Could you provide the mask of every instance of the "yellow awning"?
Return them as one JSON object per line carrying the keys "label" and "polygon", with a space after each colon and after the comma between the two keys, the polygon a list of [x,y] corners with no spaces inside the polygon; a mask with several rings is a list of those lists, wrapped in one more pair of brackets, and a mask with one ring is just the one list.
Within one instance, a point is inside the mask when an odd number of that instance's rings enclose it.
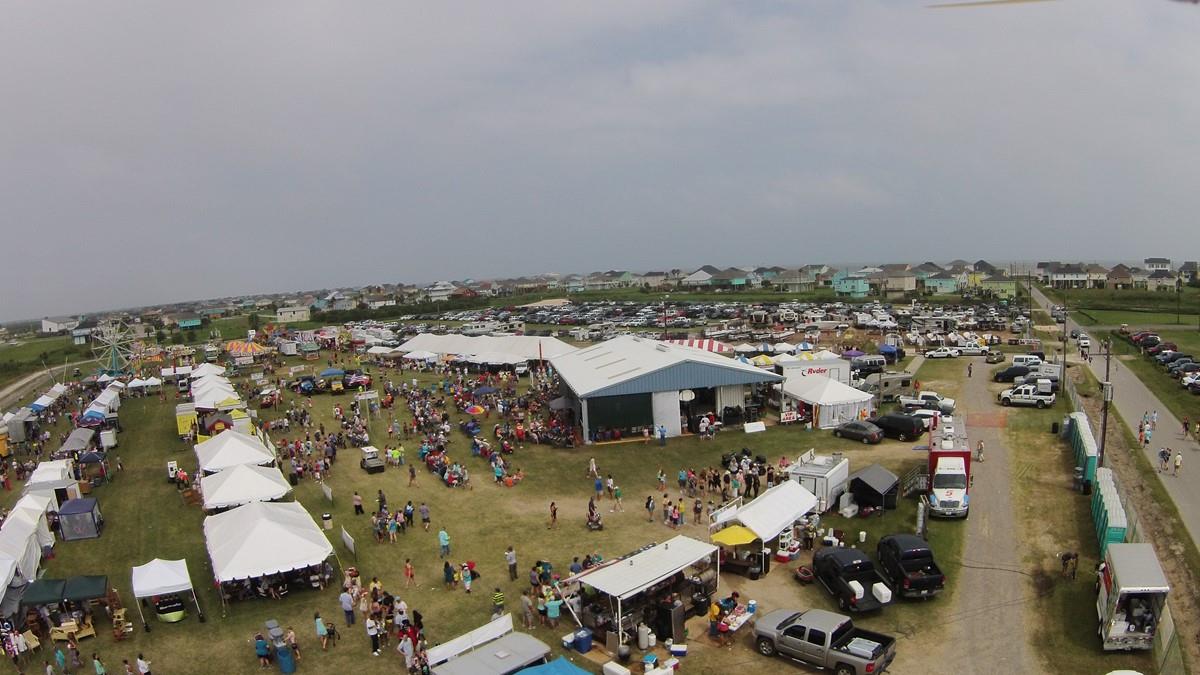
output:
{"label": "yellow awning", "polygon": [[737,546],[752,543],[758,539],[757,535],[752,531],[745,527],[740,525],[734,525],[725,528],[712,535],[710,538],[712,542],[720,545],[731,546]]}

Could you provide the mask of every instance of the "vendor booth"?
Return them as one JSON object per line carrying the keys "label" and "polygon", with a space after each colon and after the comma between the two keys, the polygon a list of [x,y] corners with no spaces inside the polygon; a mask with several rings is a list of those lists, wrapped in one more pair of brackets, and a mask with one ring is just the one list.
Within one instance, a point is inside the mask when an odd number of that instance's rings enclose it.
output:
{"label": "vendor booth", "polygon": [[165,560],[157,558],[143,565],[132,568],[132,588],[134,596],[139,600],[138,609],[145,631],[150,631],[142,606],[148,601],[154,609],[156,618],[160,621],[170,623],[181,621],[186,615],[185,602],[180,598],[190,595],[200,620],[205,621],[193,588],[187,566],[186,560]]}
{"label": "vendor booth", "polygon": [[[334,553],[332,545],[308,512],[298,502],[255,502],[204,518],[203,529],[215,579],[222,585],[222,601],[237,596],[241,588],[249,589],[251,579],[260,579],[263,592],[269,590],[279,595],[286,594],[289,585],[310,586],[310,579]],[[246,582],[239,585],[231,582]]]}
{"label": "vendor booth", "polygon": [[278,500],[288,494],[292,489],[278,468],[249,465],[238,465],[210,475],[202,476],[200,483],[204,508],[208,510],[227,508],[254,502]]}
{"label": "vendor booth", "polygon": [[[94,605],[107,603],[110,594],[106,575],[83,575],[69,578],[65,580],[46,578],[38,579],[27,586],[19,605],[27,608],[46,607],[50,622],[47,626],[50,640],[63,641],[73,636],[78,639],[95,636]],[[41,622],[40,615],[34,611],[26,615],[27,621]]]}
{"label": "vendor booth", "polygon": [[39,495],[53,500],[51,510],[58,510],[61,504],[69,500],[83,496],[79,483],[74,473],[73,462],[69,459],[42,461],[30,475],[23,491],[23,495]]}
{"label": "vendor booth", "polygon": [[546,663],[550,656],[550,647],[528,634],[515,632],[511,614],[504,614],[479,628],[428,649],[427,658],[435,675],[507,675],[518,671],[533,672],[525,669],[533,665]]}
{"label": "vendor booth", "polygon": [[59,511],[59,531],[64,541],[70,541],[83,539],[98,538],[103,527],[103,520],[97,500],[93,498],[79,498],[69,500],[62,505]]}
{"label": "vendor booth", "polygon": [[256,465],[263,466],[274,465],[276,458],[275,451],[265,445],[257,437],[239,432],[231,429],[194,446],[201,471],[205,473],[213,473],[239,465]]}
{"label": "vendor booth", "polygon": [[788,372],[789,378],[781,385],[782,397],[781,410],[792,410],[802,407],[811,411],[814,427],[825,429],[833,428],[845,422],[863,419],[869,416],[871,409],[872,395],[849,386],[831,378],[818,375],[794,377]]}
{"label": "vendor booth", "polygon": [[721,567],[727,571],[739,573],[754,579],[769,572],[773,551],[771,546],[779,540],[785,540],[784,545],[790,546],[793,541],[791,534],[793,524],[818,506],[818,500],[810,491],[794,481],[785,481],[762,493],[758,498],[743,504],[740,497],[712,513],[712,541],[722,546]]}
{"label": "vendor booth", "polygon": [[587,570],[566,580],[567,585],[578,583],[580,587],[580,622],[606,644],[610,635],[620,644],[627,642],[641,623],[653,627],[659,640],[685,641],[684,622],[689,614],[700,614],[706,611],[719,583],[719,565],[716,546],[680,535],[666,542],[648,547],[636,553]]}

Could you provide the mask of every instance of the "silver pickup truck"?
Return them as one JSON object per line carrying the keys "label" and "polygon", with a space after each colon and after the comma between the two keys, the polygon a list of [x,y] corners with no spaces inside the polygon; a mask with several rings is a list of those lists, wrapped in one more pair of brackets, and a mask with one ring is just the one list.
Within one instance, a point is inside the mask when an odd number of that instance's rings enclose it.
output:
{"label": "silver pickup truck", "polygon": [[799,610],[776,610],[757,618],[755,624],[756,645],[760,654],[767,656],[782,655],[824,669],[831,669],[837,675],[874,675],[884,672],[895,656],[895,641],[892,637],[856,628],[849,617],[819,609]]}

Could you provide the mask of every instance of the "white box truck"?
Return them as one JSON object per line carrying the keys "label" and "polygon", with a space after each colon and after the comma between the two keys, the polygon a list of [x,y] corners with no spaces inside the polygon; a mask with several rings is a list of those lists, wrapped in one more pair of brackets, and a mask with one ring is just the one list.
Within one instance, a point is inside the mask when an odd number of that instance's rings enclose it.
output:
{"label": "white box truck", "polygon": [[1144,543],[1114,543],[1108,545],[1100,573],[1097,607],[1099,619],[1099,633],[1105,650],[1152,650],[1156,632],[1167,610],[1166,602],[1170,587],[1152,546]]}

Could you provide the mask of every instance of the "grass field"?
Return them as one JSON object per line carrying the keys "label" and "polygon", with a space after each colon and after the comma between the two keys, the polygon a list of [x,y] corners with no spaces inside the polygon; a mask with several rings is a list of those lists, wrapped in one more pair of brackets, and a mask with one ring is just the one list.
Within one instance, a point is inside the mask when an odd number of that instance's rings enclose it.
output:
{"label": "grass field", "polygon": [[1173,291],[1124,290],[1108,289],[1054,289],[1039,285],[1040,290],[1049,298],[1058,304],[1065,304],[1071,309],[1153,312],[1174,315],[1178,305],[1182,312],[1194,316],[1200,312],[1200,288],[1184,286],[1179,296]]}
{"label": "grass field", "polygon": [[1148,325],[1173,325],[1177,324],[1182,326],[1196,328],[1198,315],[1186,313],[1178,315],[1174,312],[1152,312],[1117,310],[1083,309],[1071,312],[1072,318],[1081,325],[1088,326],[1098,325],[1115,327],[1126,323],[1132,328]]}
{"label": "grass field", "polygon": [[[1200,396],[1192,394],[1180,386],[1179,381],[1169,376],[1164,369],[1149,358],[1139,354],[1138,349],[1119,336],[1113,336],[1113,355],[1123,355],[1128,357],[1121,360],[1178,419],[1188,418],[1192,420],[1200,420]],[[1174,341],[1191,354],[1200,354],[1200,336],[1184,331],[1159,331],[1164,340]]]}
{"label": "grass field", "polygon": [[[464,437],[454,431],[450,450],[475,473],[474,490],[448,490],[420,467],[417,487],[406,488],[407,477],[395,469],[369,476],[357,468],[355,450],[344,451],[327,482],[335,492],[335,503],[327,504],[316,483],[303,481],[294,495],[316,517],[327,511],[358,540],[358,561],[334,541],[342,565],[356,564],[368,578],[375,576],[424,614],[432,642],[444,641],[485,622],[490,614],[488,592],[498,582],[514,604],[524,580],[508,583],[501,553],[506,546],[515,545],[522,572],[536,559],[548,559],[564,570],[572,557],[596,551],[609,558],[677,534],[659,523],[646,523],[641,503],[654,488],[658,467],[673,475],[680,467],[714,465],[720,454],[745,447],[774,459],[785,454],[792,457],[809,448],[845,452],[856,469],[879,458],[896,472],[920,460],[899,443],[870,446],[834,439],[828,433],[776,427],[752,437],[733,431],[707,443],[691,438],[671,440],[665,448],[635,443],[562,451],[543,446],[518,449],[513,461],[529,475],[525,482],[508,490],[487,481],[485,461],[468,456]],[[98,651],[111,666],[143,650],[155,663],[157,671],[173,673],[252,672],[255,668],[249,639],[267,618],[295,627],[305,648],[301,668],[313,672],[395,673],[395,654],[372,660],[360,629],[347,630],[341,645],[325,654],[313,649],[311,618],[315,610],[340,624],[335,592],[295,592],[286,600],[236,602],[224,614],[210,583],[211,573],[201,533],[203,515],[197,507],[186,507],[166,480],[165,462],[174,458],[187,468],[195,467],[193,452],[175,437],[174,400],[128,399],[120,411],[125,430],[115,453],[126,466],[112,484],[96,489],[107,524],[100,539],[58,544],[55,558],[46,563],[47,576],[105,573],[133,611],[129,588],[130,567],[155,558],[186,558],[209,621],[155,626],[151,633],[136,632],[130,641],[115,645],[107,633],[83,643],[84,652]],[[367,517],[353,517],[350,496],[356,490],[369,500],[382,488],[392,504],[425,501],[432,507],[435,532],[408,532],[397,544],[377,544],[371,539]],[[605,531],[592,533],[582,525],[591,482],[583,477],[589,455],[597,457],[602,472],[613,474],[626,493],[624,513],[605,513]],[[435,531],[442,525],[451,533],[454,561],[476,560],[483,575],[473,595],[442,590]],[[925,605],[899,605],[881,616],[864,619],[864,624],[881,630],[930,631],[938,621]],[[783,581],[784,593],[772,592],[757,596],[764,609],[786,606],[834,607],[824,592]],[[845,522],[845,530],[870,532],[867,548],[881,532],[911,530],[916,505],[910,500],[880,520]],[[707,672],[727,672],[738,663],[759,658],[744,650],[715,650],[704,658]],[[958,558],[955,523],[936,523],[930,537],[950,561]],[[316,420],[332,426],[332,404],[349,402],[326,395],[313,400]],[[420,587],[401,589],[403,559],[413,558]],[[546,529],[546,508],[551,499],[560,504],[559,529]],[[387,445],[383,418],[372,422],[376,444]],[[535,629],[534,635],[555,646],[560,630]],[[706,526],[686,525],[682,534],[705,538]],[[10,506],[18,492],[1,494],[0,504]],[[743,587],[755,598],[754,581]],[[410,459],[417,449],[409,444]]]}
{"label": "grass field", "polygon": [[0,344],[0,389],[32,372],[49,367],[61,366],[68,361],[72,362],[91,357],[90,349],[73,345],[70,336],[20,339],[16,345]]}

